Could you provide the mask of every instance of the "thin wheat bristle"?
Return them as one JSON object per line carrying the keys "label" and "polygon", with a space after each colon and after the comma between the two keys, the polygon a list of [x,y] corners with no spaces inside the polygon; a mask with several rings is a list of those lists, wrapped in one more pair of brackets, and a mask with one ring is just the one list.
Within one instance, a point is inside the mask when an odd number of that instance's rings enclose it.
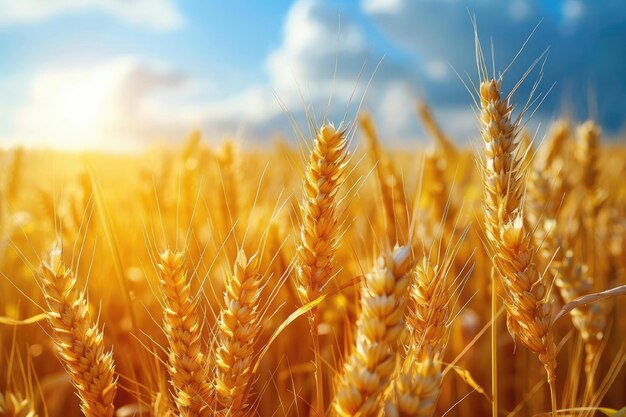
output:
{"label": "thin wheat bristle", "polygon": [[201,335],[201,324],[197,309],[198,298],[191,295],[191,283],[185,271],[183,259],[183,252],[172,251],[168,249],[159,255],[158,269],[161,288],[165,296],[165,305],[163,321],[163,329],[167,337],[169,345],[168,353],[168,370],[170,377],[170,381],[174,391],[174,399],[179,412],[184,417],[210,416],[212,412],[211,407],[211,398],[212,394],[209,381],[207,357],[203,350]]}
{"label": "thin wheat bristle", "polygon": [[262,276],[257,271],[255,257],[248,259],[244,252],[240,249],[232,273],[227,277],[224,298],[224,306],[219,319],[218,346],[216,353],[216,391],[221,405],[231,416],[242,416],[250,414],[249,406],[250,386],[254,379],[254,372],[253,368],[256,351],[256,344],[261,331],[260,295],[262,283]]}
{"label": "thin wheat bristle", "polygon": [[103,333],[91,317],[86,297],[77,287],[77,283],[72,271],[63,265],[60,249],[56,248],[51,251],[49,260],[41,263],[40,274],[44,296],[48,307],[47,317],[52,329],[52,337],[55,343],[59,357],[68,373],[71,377],[81,402],[81,411],[88,417],[112,417],[115,411],[114,402],[117,389],[114,363],[111,350],[106,349],[103,342]]}
{"label": "thin wheat bristle", "polygon": [[379,257],[373,270],[365,276],[361,291],[361,314],[357,322],[354,350],[347,359],[336,390],[335,407],[340,416],[374,416],[380,411],[383,392],[387,389],[396,367],[398,341],[405,328],[404,315],[407,298],[407,290],[410,283],[414,259],[411,248],[408,246],[396,247],[390,252]]}

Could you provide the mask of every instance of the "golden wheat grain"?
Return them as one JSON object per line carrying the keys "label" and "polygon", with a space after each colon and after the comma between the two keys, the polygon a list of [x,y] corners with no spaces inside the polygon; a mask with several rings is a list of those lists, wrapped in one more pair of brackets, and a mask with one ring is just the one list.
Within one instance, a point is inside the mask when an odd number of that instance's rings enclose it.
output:
{"label": "golden wheat grain", "polygon": [[320,130],[316,138],[305,176],[304,189],[304,197],[301,208],[303,217],[300,235],[300,241],[297,250],[297,262],[296,267],[298,282],[298,292],[304,305],[315,299],[321,294],[321,290],[333,274],[333,261],[339,233],[338,229],[340,222],[337,215],[338,193],[344,178],[344,172],[348,158],[347,147],[347,142],[343,131],[336,131],[332,125],[324,125]]}
{"label": "golden wheat grain", "polygon": [[417,358],[432,356],[440,353],[443,347],[451,305],[450,293],[446,277],[448,270],[446,266],[434,265],[426,256],[415,270],[415,277],[411,289],[411,300],[408,317],[408,322],[411,328],[412,338],[412,343],[416,345]]}
{"label": "golden wheat grain", "polygon": [[227,279],[224,297],[225,306],[222,310],[219,321],[218,344],[216,355],[216,391],[220,402],[229,415],[236,416],[244,416],[250,414],[248,398],[250,394],[250,385],[254,380],[253,368],[257,342],[261,330],[260,297],[262,277],[257,271],[255,257],[248,259],[244,252],[240,250],[234,265],[233,271]]}
{"label": "golden wheat grain", "polygon": [[81,409],[86,417],[112,417],[115,411],[113,403],[117,388],[112,352],[105,349],[103,341],[103,333],[93,321],[90,315],[87,301],[83,292],[79,291],[76,280],[71,271],[63,265],[60,248],[56,248],[51,251],[49,260],[42,263],[40,270],[41,285],[48,308],[47,317],[52,329],[52,335],[58,354],[74,384],[81,402]]}
{"label": "golden wheat grain", "polygon": [[502,227],[501,240],[498,244],[498,250],[495,262],[503,284],[505,294],[504,301],[507,311],[507,326],[512,335],[527,348],[538,355],[540,361],[544,365],[549,383],[553,384],[556,377],[556,347],[551,331],[551,315],[550,304],[546,301],[547,291],[541,275],[537,269],[534,258],[534,247],[531,236],[526,232],[521,215]]}
{"label": "golden wheat grain", "polygon": [[[585,371],[589,388],[593,385],[594,362],[599,353],[608,322],[609,307],[606,302],[596,302],[589,305],[574,308],[570,313],[574,327],[578,330],[585,345]],[[584,264],[577,264],[572,251],[568,250],[561,261],[556,264],[555,268],[558,268],[555,283],[559,289],[563,301],[567,303],[592,291],[593,285],[593,280],[589,273],[589,267]]]}
{"label": "golden wheat grain", "polygon": [[435,152],[430,151],[426,153],[424,160],[424,170],[423,174],[424,182],[422,186],[422,192],[425,203],[424,205],[429,209],[431,218],[431,223],[436,225],[442,223],[447,233],[451,233],[458,215],[456,206],[450,200],[451,197],[445,173],[446,161]]}
{"label": "golden wheat grain", "polygon": [[170,400],[169,395],[166,388],[164,391],[160,391],[155,393],[152,397],[150,405],[150,417],[175,417],[175,414],[173,410],[173,406]]}
{"label": "golden wheat grain", "polygon": [[33,408],[33,406],[29,400],[18,393],[7,392],[6,394],[0,393],[0,417],[37,417],[37,414]]}
{"label": "golden wheat grain", "polygon": [[336,411],[342,416],[374,416],[380,411],[382,395],[388,386],[396,367],[398,341],[405,328],[404,317],[408,288],[414,263],[412,251],[409,246],[400,246],[379,257],[372,271],[366,275],[362,286],[361,299],[361,314],[357,322],[354,350],[347,359],[336,388],[335,401]]}
{"label": "golden wheat grain", "polygon": [[485,191],[485,226],[487,235],[491,241],[498,241],[499,227],[510,222],[520,204],[523,183],[518,148],[517,136],[518,122],[512,118],[513,107],[509,102],[502,99],[500,90],[501,80],[491,80],[480,83],[480,100],[481,108],[479,117],[481,125],[481,133],[484,143],[484,152],[485,160],[482,169]]}
{"label": "golden wheat grain", "polygon": [[163,328],[169,342],[168,357],[168,370],[174,392],[174,396],[177,407],[182,417],[188,417],[207,416],[211,415],[212,395],[209,378],[207,357],[203,351],[201,336],[201,323],[197,310],[198,298],[191,295],[191,283],[184,268],[183,253],[169,250],[160,253],[158,267],[161,288],[165,296]]}
{"label": "golden wheat grain", "polygon": [[431,417],[434,413],[441,389],[442,380],[441,363],[440,359],[427,357],[420,361],[415,358],[408,358],[405,362],[406,365],[402,372],[396,377],[393,384],[392,397],[387,403],[385,407],[385,415],[389,417]]}

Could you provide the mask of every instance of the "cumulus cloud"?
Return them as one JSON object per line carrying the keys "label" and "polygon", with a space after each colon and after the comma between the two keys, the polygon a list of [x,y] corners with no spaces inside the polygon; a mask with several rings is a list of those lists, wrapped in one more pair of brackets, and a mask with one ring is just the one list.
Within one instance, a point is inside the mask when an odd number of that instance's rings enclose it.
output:
{"label": "cumulus cloud", "polygon": [[91,11],[96,11],[106,13],[129,23],[145,26],[157,30],[171,30],[180,27],[183,22],[183,17],[172,0],[21,0],[17,1],[11,0],[0,0],[0,24],[5,25],[30,23],[39,22],[59,15],[71,13],[81,13]]}
{"label": "cumulus cloud", "polygon": [[[255,85],[221,100],[207,100],[190,103],[179,110],[186,120],[193,120],[194,124],[215,135],[224,135],[239,131],[250,140],[263,139],[279,131],[288,134],[292,133],[291,120],[295,120],[302,129],[306,131],[308,118],[320,120],[325,114],[330,122],[340,123],[348,112],[348,121],[353,121],[361,98],[365,97],[365,108],[371,111],[389,136],[399,141],[414,132],[415,124],[414,116],[417,87],[410,69],[391,60],[385,60],[376,74],[372,76],[383,54],[371,50],[365,32],[349,19],[340,19],[336,10],[319,0],[299,0],[293,4],[286,16],[283,28],[282,40],[276,49],[270,52],[265,61],[266,83]],[[332,95],[332,101],[329,108],[328,103]]]}
{"label": "cumulus cloud", "polygon": [[[597,1],[589,0],[560,0],[553,8],[539,0],[516,0],[509,2],[490,0],[466,0],[450,1],[428,0],[362,0],[362,10],[371,17],[382,32],[415,58],[425,94],[440,109],[456,106],[468,97],[452,72],[439,74],[433,63],[444,61],[449,63],[462,74],[467,71],[475,75],[474,50],[470,13],[477,18],[479,32],[487,49],[493,38],[497,69],[502,70],[512,59],[537,23],[542,22],[508,77],[510,83],[515,82],[533,60],[547,47],[551,47],[549,58],[544,68],[544,92],[553,83],[557,84],[539,110],[543,117],[558,112],[563,101],[569,101],[569,107],[579,119],[590,115],[587,91],[597,89],[597,116],[608,129],[620,128],[626,112],[621,104],[626,93],[626,50],[623,46],[626,42],[626,3],[618,0]],[[529,93],[532,82],[528,82],[518,93],[519,102]],[[610,92],[606,87],[611,84]]]}

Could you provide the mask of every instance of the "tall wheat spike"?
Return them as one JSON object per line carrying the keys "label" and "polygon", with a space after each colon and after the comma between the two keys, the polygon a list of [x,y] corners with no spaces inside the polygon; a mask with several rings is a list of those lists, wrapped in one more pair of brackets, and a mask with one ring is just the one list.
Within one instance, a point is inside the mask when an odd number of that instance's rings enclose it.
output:
{"label": "tall wheat spike", "polygon": [[248,399],[250,392],[250,385],[254,380],[253,367],[256,350],[255,349],[261,329],[260,300],[262,277],[257,271],[255,257],[248,259],[244,252],[240,249],[232,273],[228,277],[224,296],[225,306],[222,310],[219,321],[218,344],[216,355],[216,390],[220,403],[230,416],[244,416],[250,414]]}
{"label": "tall wheat spike", "polygon": [[336,388],[335,407],[338,414],[342,416],[376,416],[380,411],[383,393],[388,387],[396,367],[398,341],[405,328],[404,316],[407,299],[407,292],[411,279],[411,273],[414,263],[414,257],[409,246],[397,246],[391,251],[382,255],[378,258],[373,270],[365,276],[361,291],[361,314],[357,322],[354,350],[347,359]]}
{"label": "tall wheat spike", "polygon": [[[334,274],[334,257],[338,241],[340,221],[337,214],[338,193],[344,180],[344,173],[349,157],[347,148],[348,144],[344,131],[336,130],[332,124],[325,124],[320,129],[315,139],[306,171],[304,182],[304,197],[301,205],[302,219],[299,242],[296,255],[297,291],[303,306],[320,296],[324,287]],[[318,331],[319,321],[318,306],[311,309],[310,321],[314,350],[316,371],[315,372],[317,396],[316,409],[319,414],[324,415],[323,386],[323,373]]]}
{"label": "tall wheat spike", "polygon": [[168,354],[168,370],[174,393],[175,402],[181,417],[203,417],[212,415],[212,391],[209,379],[207,355],[203,352],[201,333],[201,323],[197,310],[197,297],[193,297],[191,293],[191,283],[184,268],[183,252],[173,251],[167,249],[159,255],[158,269],[161,288],[165,296],[165,308],[163,320],[163,329],[167,337],[169,345]]}
{"label": "tall wheat spike", "polygon": [[485,160],[482,168],[485,191],[485,227],[488,239],[495,252],[494,265],[503,285],[504,301],[507,311],[507,326],[511,334],[530,350],[537,354],[546,371],[547,379],[551,388],[552,408],[556,411],[556,400],[554,390],[556,374],[556,347],[551,331],[551,311],[543,276],[539,273],[534,258],[535,250],[531,234],[527,232],[522,215],[521,204],[524,171],[518,149],[518,135],[519,119],[512,119],[513,105],[507,100],[503,100],[501,94],[501,79],[482,80],[479,89],[481,134],[485,146],[484,150]]}
{"label": "tall wheat spike", "polygon": [[88,417],[112,417],[115,411],[114,403],[117,387],[112,351],[106,349],[103,342],[103,334],[91,317],[86,297],[77,287],[77,282],[71,270],[66,268],[62,261],[60,248],[55,247],[50,254],[49,260],[42,262],[40,270],[41,285],[48,308],[47,318],[52,330],[52,337],[55,343],[58,355],[66,370],[71,377],[81,402],[81,411]]}

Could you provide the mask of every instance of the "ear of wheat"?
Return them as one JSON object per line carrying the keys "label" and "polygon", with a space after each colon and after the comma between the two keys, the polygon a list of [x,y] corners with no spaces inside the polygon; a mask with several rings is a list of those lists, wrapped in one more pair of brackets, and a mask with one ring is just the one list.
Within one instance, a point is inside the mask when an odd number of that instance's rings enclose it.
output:
{"label": "ear of wheat", "polygon": [[56,248],[51,252],[49,261],[42,263],[40,271],[41,285],[48,308],[47,317],[52,329],[52,336],[57,348],[58,355],[72,379],[81,402],[81,408],[86,417],[112,417],[115,410],[113,403],[117,389],[112,351],[105,349],[103,341],[103,333],[93,321],[90,315],[87,301],[84,294],[77,289],[74,274],[62,264],[60,249]]}
{"label": "ear of wheat", "polygon": [[245,195],[240,188],[243,183],[241,176],[241,169],[237,147],[233,140],[226,140],[223,144],[218,155],[218,160],[220,171],[221,185],[223,189],[220,189],[222,196],[222,203],[221,210],[223,223],[226,227],[225,232],[229,232],[231,227],[236,226],[236,229],[240,229],[242,205],[242,196]]}
{"label": "ear of wheat", "polygon": [[547,290],[535,263],[532,238],[525,230],[522,217],[518,216],[510,222],[502,226],[502,241],[498,243],[498,251],[495,261],[498,271],[501,276],[505,294],[504,301],[507,311],[507,326],[510,332],[527,348],[537,354],[546,371],[548,382],[554,384],[556,376],[556,347],[551,331],[551,316],[550,305],[546,302]]}
{"label": "ear of wheat", "polygon": [[[347,149],[348,144],[344,131],[337,131],[332,124],[324,124],[317,134],[306,171],[304,183],[304,196],[301,208],[302,212],[302,221],[299,244],[296,253],[297,291],[302,304],[305,305],[319,297],[323,288],[333,276],[333,265],[339,231],[340,220],[337,215],[338,194],[344,179],[344,173],[349,156]],[[309,316],[314,350],[316,389],[317,393],[316,408],[319,414],[324,415],[322,358],[319,343],[318,327],[319,323],[318,307],[316,305]]]}
{"label": "ear of wheat", "polygon": [[535,250],[531,235],[526,230],[521,208],[522,189],[524,172],[518,149],[519,145],[517,138],[519,121],[512,118],[513,107],[508,100],[503,100],[501,94],[501,79],[497,80],[483,80],[479,87],[481,133],[485,146],[484,150],[485,160],[482,169],[485,188],[485,227],[488,239],[495,252],[494,265],[501,280],[504,292],[504,301],[507,311],[507,326],[511,334],[530,350],[537,354],[546,371],[547,379],[550,386],[553,412],[557,409],[554,387],[556,375],[556,347],[551,331],[551,313],[543,277],[537,269],[534,258]]}
{"label": "ear of wheat", "polygon": [[[376,168],[377,177],[382,199],[386,221],[385,225],[388,232],[389,242],[392,244],[398,243],[402,244],[408,238],[407,233],[408,229],[407,208],[407,202],[402,185],[397,174],[394,169],[389,158],[383,150],[380,144],[373,120],[369,114],[364,113],[359,116],[360,125],[365,135],[367,141],[369,153],[372,155]],[[412,212],[409,207],[408,212]]]}
{"label": "ear of wheat", "polygon": [[576,149],[576,156],[581,165],[581,180],[583,187],[587,190],[592,190],[597,183],[598,173],[598,159],[599,139],[601,132],[600,127],[594,122],[589,120],[578,127],[577,132],[579,138]]}
{"label": "ear of wheat", "polygon": [[184,268],[183,253],[166,250],[160,254],[158,269],[161,289],[165,295],[165,308],[163,320],[163,329],[167,337],[169,345],[168,354],[168,370],[174,392],[175,402],[181,416],[188,417],[207,416],[212,414],[212,392],[209,380],[207,358],[203,350],[201,338],[201,324],[197,309],[197,297],[193,297],[191,293],[191,283]]}
{"label": "ear of wheat", "polygon": [[235,263],[232,274],[228,277],[224,296],[225,306],[222,310],[219,321],[218,344],[216,362],[217,370],[215,383],[219,401],[228,414],[234,416],[244,416],[250,413],[248,399],[250,392],[250,386],[254,378],[253,369],[256,347],[261,328],[259,299],[262,281],[261,276],[257,271],[255,258],[248,259],[241,249]]}
{"label": "ear of wheat", "polygon": [[447,321],[449,317],[450,299],[450,293],[445,275],[449,272],[445,265],[433,265],[431,261],[425,257],[422,262],[415,270],[415,277],[411,289],[411,300],[408,317],[408,322],[410,326],[412,335],[411,343],[414,344],[418,359],[441,353],[447,330]]}
{"label": "ear of wheat", "polygon": [[388,386],[396,367],[398,341],[405,328],[404,317],[407,296],[406,292],[410,283],[411,271],[415,261],[410,246],[401,246],[379,257],[374,268],[364,279],[361,295],[361,314],[357,322],[354,350],[347,359],[336,390],[335,407],[340,416],[374,416],[379,412],[383,393]]}
{"label": "ear of wheat", "polygon": [[419,101],[417,105],[418,113],[428,133],[434,138],[440,154],[442,154],[437,156],[444,158],[447,161],[454,162],[458,156],[458,151],[454,143],[443,131],[437,123],[428,105],[425,101]]}
{"label": "ear of wheat", "polygon": [[333,261],[337,243],[339,220],[337,216],[338,193],[343,182],[344,172],[348,158],[347,147],[347,141],[343,131],[336,131],[332,125],[324,125],[320,130],[316,138],[305,176],[302,210],[303,216],[300,237],[300,243],[297,249],[297,262],[296,266],[298,282],[298,292],[303,304],[307,303],[319,297],[321,289],[333,275]]}

